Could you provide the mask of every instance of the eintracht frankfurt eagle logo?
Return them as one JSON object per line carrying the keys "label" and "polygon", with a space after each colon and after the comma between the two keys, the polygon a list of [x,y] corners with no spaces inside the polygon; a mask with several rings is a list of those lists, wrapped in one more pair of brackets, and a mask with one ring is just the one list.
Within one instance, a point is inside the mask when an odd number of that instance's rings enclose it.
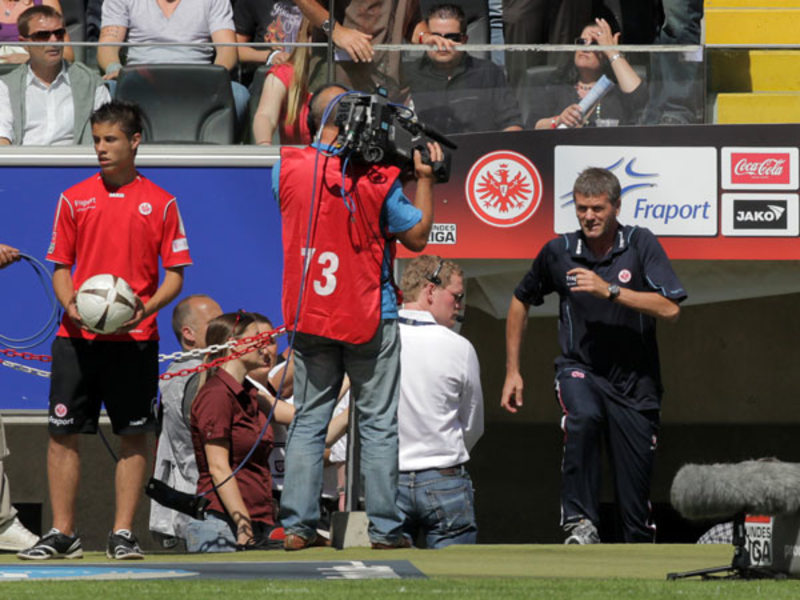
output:
{"label": "eintracht frankfurt eagle logo", "polygon": [[542,184],[540,174],[532,162],[519,153],[505,150],[488,153],[477,160],[470,170],[465,183],[465,193],[470,209],[481,221],[496,227],[514,227],[526,221],[538,210],[542,194]]}

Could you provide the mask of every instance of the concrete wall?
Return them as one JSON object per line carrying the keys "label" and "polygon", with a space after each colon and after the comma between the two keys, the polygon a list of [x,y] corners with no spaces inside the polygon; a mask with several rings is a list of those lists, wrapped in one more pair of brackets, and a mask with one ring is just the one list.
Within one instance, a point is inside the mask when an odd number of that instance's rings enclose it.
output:
{"label": "concrete wall", "polygon": [[[662,541],[692,540],[697,530],[677,521],[668,508],[669,485],[677,469],[686,462],[733,461],[771,455],[787,461],[800,462],[800,446],[797,435],[800,412],[796,382],[800,320],[796,316],[800,295],[788,295],[685,308],[677,325],[660,325],[662,366],[666,392],[663,405],[663,424],[652,494]],[[524,376],[526,383],[525,406],[518,415],[508,415],[498,407],[504,375],[504,323],[476,310],[470,310],[462,331],[475,345],[481,361],[486,407],[486,433],[475,449],[470,469],[476,489],[481,542],[560,542],[558,495],[561,434],[558,425],[560,415],[552,393],[552,360],[557,353],[555,318],[531,319],[523,347]],[[42,527],[50,527],[45,461],[47,435],[45,425],[20,424],[12,421],[5,424],[12,454],[6,461],[14,502],[42,506]],[[81,478],[81,504],[77,523],[86,548],[102,549],[113,516],[112,460],[97,436],[82,438],[84,466]],[[147,503],[143,502],[136,524],[136,533],[146,542]],[[601,530],[607,540],[614,539],[611,518]],[[609,485],[603,495],[608,515],[613,515]],[[116,442],[106,427],[105,432],[116,447]],[[27,523],[38,530],[39,524]]]}

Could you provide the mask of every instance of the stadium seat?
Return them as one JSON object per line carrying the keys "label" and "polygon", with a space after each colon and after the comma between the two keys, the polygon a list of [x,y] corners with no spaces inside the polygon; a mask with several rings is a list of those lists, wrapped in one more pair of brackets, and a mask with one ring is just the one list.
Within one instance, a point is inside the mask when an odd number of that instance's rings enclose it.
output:
{"label": "stadium seat", "polygon": [[138,103],[144,113],[144,141],[152,143],[205,143],[228,144],[235,143],[235,112],[229,72],[223,67],[218,65],[153,64],[123,67],[119,75],[114,98]]}

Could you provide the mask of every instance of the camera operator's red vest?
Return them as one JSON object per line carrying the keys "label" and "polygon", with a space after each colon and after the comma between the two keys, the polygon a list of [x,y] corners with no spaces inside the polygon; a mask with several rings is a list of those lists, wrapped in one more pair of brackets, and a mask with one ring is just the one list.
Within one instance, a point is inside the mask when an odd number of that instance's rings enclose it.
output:
{"label": "camera operator's red vest", "polygon": [[[400,170],[395,167],[350,165],[343,181],[340,158],[320,156],[314,173],[316,149],[308,147],[303,149],[283,148],[281,154],[279,186],[284,255],[282,306],[285,324],[289,330],[293,330],[301,287],[304,260],[308,253],[306,246],[311,248],[307,274],[299,311],[297,331],[326,337],[350,343],[365,343],[374,336],[381,318],[381,267],[387,243],[394,258],[394,241],[387,239],[380,222],[381,210],[385,199]],[[312,231],[309,239],[308,228],[313,203]],[[342,184],[347,192],[347,205],[342,196]]]}

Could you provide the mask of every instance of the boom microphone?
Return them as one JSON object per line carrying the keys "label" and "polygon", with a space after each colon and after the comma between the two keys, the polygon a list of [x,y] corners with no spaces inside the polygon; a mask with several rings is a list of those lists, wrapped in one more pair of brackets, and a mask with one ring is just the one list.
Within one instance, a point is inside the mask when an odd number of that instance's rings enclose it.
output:
{"label": "boom microphone", "polygon": [[725,518],[740,514],[770,515],[774,516],[797,513],[800,509],[800,464],[774,461],[747,461],[740,463],[703,465],[689,464],[682,467],[674,478],[671,490],[671,504],[684,518],[697,520]]}

